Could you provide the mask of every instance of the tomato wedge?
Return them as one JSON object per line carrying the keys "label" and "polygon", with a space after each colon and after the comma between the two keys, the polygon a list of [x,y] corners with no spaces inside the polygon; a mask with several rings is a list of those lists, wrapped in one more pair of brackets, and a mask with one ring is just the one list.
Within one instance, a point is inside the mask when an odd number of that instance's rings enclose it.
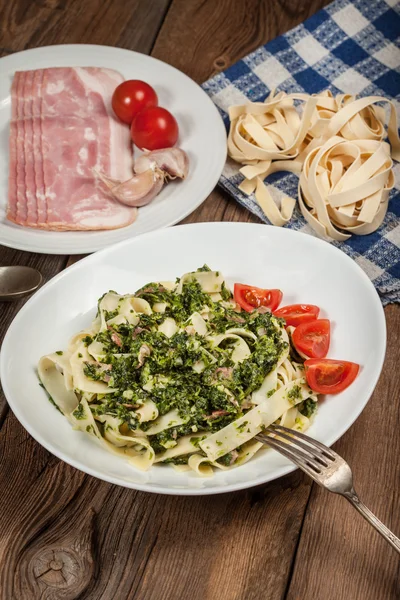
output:
{"label": "tomato wedge", "polygon": [[326,394],[333,394],[341,392],[349,386],[355,379],[359,371],[359,365],[355,363],[346,361],[331,359],[317,359],[313,358],[305,361],[304,363],[307,382],[311,389],[317,393]]}
{"label": "tomato wedge", "polygon": [[266,307],[273,311],[277,309],[282,299],[283,293],[278,289],[263,289],[252,286],[236,283],[234,285],[234,299],[241,308],[248,312],[251,312],[257,308],[262,307]]}
{"label": "tomato wedge", "polygon": [[320,311],[319,307],[314,305],[306,304],[293,304],[295,305],[290,305],[279,308],[279,309],[273,313],[276,317],[283,318],[286,322],[286,326],[294,326],[296,327],[302,323],[305,323],[313,321],[317,319]]}
{"label": "tomato wedge", "polygon": [[292,335],[292,340],[296,349],[310,358],[324,358],[328,352],[330,341],[330,321],[327,319],[320,319],[307,323],[303,323],[297,326]]}

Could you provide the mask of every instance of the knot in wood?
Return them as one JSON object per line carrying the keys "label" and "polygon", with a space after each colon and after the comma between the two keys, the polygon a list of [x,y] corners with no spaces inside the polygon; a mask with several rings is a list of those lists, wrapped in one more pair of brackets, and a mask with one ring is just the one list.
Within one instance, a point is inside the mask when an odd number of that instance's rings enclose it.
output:
{"label": "knot in wood", "polygon": [[85,512],[79,512],[76,519],[67,519],[57,522],[56,526],[50,528],[41,536],[36,537],[21,556],[20,563],[20,570],[14,580],[15,592],[15,598],[45,598],[49,600],[74,600],[82,595],[90,583],[94,575],[94,542],[93,538],[95,513],[91,507]]}
{"label": "knot in wood", "polygon": [[228,61],[226,57],[225,56],[221,56],[214,60],[214,68],[219,71],[220,71],[226,68],[228,64]]}
{"label": "knot in wood", "polygon": [[62,562],[55,560],[51,560],[53,561],[50,561],[49,565],[51,569],[56,570],[54,571],[61,570],[63,567],[63,563],[60,563]]}
{"label": "knot in wood", "polygon": [[50,587],[64,588],[75,585],[82,576],[82,562],[80,558],[74,550],[70,548],[59,548],[49,549],[49,548],[35,555],[32,559],[33,575],[43,584]]}

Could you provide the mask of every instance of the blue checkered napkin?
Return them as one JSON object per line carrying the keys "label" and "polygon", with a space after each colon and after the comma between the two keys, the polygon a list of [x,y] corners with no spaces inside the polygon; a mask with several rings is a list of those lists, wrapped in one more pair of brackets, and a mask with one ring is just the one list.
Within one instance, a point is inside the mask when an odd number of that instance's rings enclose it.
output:
{"label": "blue checkered napkin", "polygon": [[[205,83],[203,87],[218,107],[227,128],[229,128],[228,107],[235,104],[242,104],[249,100],[262,102],[273,88],[291,93],[296,92],[316,93],[329,88],[334,94],[346,92],[363,96],[380,95],[393,99],[399,110],[400,80],[400,2],[396,0],[336,0],[299,26],[258,49]],[[391,195],[387,215],[379,230],[367,236],[353,236],[346,242],[332,242],[350,256],[363,268],[374,284],[384,303],[400,302],[400,164],[394,163],[396,183]],[[244,177],[239,173],[240,165],[228,159],[219,183],[239,202],[264,221],[268,222],[252,194],[249,198],[237,188]],[[267,178],[272,196],[278,198],[288,195],[297,198],[298,179],[294,174],[276,173]],[[297,208],[287,227],[315,235]]]}

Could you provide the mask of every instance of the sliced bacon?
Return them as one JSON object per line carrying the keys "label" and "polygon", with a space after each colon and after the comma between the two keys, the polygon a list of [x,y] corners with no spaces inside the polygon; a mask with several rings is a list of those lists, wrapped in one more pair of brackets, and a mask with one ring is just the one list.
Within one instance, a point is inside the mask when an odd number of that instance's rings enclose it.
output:
{"label": "sliced bacon", "polygon": [[238,458],[239,454],[236,450],[233,450],[230,452],[231,456],[229,463],[229,466],[233,466],[232,465],[236,460]]}
{"label": "sliced bacon", "polygon": [[242,324],[246,322],[244,318],[243,317],[235,316],[230,316],[229,319],[231,321]]}
{"label": "sliced bacon", "polygon": [[95,363],[97,368],[102,371],[108,371],[112,369],[112,365],[111,364],[101,363],[97,361]]}
{"label": "sliced bacon", "polygon": [[24,145],[25,167],[25,181],[27,210],[27,225],[36,226],[38,219],[38,215],[36,189],[35,170],[33,139],[33,82],[35,71],[27,71],[25,75],[25,81],[23,101],[24,111],[23,117],[24,121]]}
{"label": "sliced bacon", "polygon": [[225,416],[229,414],[229,412],[225,410],[216,410],[218,411],[214,411],[209,415],[204,416],[204,419],[209,420],[211,420],[217,418],[221,416]]}
{"label": "sliced bacon", "polygon": [[136,297],[140,297],[144,294],[153,293],[157,293],[166,292],[167,290],[168,289],[161,285],[157,285],[159,286],[148,286],[140,290],[136,293]]}
{"label": "sliced bacon", "polygon": [[132,333],[132,338],[134,339],[141,333],[148,330],[144,328],[138,326],[137,328],[136,326]]}
{"label": "sliced bacon", "polygon": [[21,72],[19,75],[17,90],[17,138],[16,142],[17,152],[17,209],[16,218],[19,222],[24,224],[26,222],[27,214],[26,192],[25,179],[25,164],[24,141],[25,132],[23,114],[24,116],[24,106],[23,101],[25,85],[25,78],[26,72]]}
{"label": "sliced bacon", "polygon": [[34,73],[32,92],[33,96],[32,103],[33,137],[33,150],[36,190],[38,217],[38,223],[45,223],[47,220],[47,206],[45,194],[43,162],[42,145],[42,126],[41,122],[42,108],[42,87],[45,69],[38,69]]}
{"label": "sliced bacon", "polygon": [[115,332],[114,331],[111,335],[111,339],[115,345],[116,344],[118,347],[122,347],[123,345],[122,341],[119,335]]}
{"label": "sliced bacon", "polygon": [[[16,138],[16,162],[13,155],[10,161],[10,184],[8,218],[16,223],[55,231],[74,230],[111,229],[127,226],[134,221],[137,215],[137,209],[122,205],[108,195],[94,177],[93,170],[100,170],[111,177],[124,180],[132,176],[132,156],[129,129],[116,119],[111,109],[110,100],[115,87],[124,80],[116,71],[94,67],[82,68],[58,67],[16,74],[14,119],[11,126],[10,150]],[[12,182],[16,164],[17,191]]]}
{"label": "sliced bacon", "polygon": [[219,367],[215,370],[215,374],[218,376],[220,376],[224,379],[232,379],[233,367]]}
{"label": "sliced bacon", "polygon": [[18,132],[17,111],[18,103],[17,105],[18,92],[20,73],[17,72],[14,77],[11,89],[11,117],[9,141],[9,201],[7,209],[7,218],[13,221],[16,219],[17,213],[17,142]]}

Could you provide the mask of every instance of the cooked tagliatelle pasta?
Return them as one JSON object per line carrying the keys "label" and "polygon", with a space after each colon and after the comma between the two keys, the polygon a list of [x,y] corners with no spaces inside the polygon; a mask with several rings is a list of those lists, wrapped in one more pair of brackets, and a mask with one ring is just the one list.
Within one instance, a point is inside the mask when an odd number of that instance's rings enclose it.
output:
{"label": "cooked tagliatelle pasta", "polygon": [[[228,109],[231,123],[228,139],[228,153],[233,160],[246,165],[239,170],[245,179],[238,187],[246,194],[255,193],[256,200],[272,224],[282,226],[290,220],[296,203],[295,198],[283,197],[279,209],[263,180],[270,174],[279,171],[290,171],[300,176],[298,191],[299,207],[305,219],[321,237],[338,240],[347,240],[352,233],[369,234],[381,225],[387,210],[390,191],[393,187],[392,157],[400,162],[400,143],[394,103],[383,97],[373,96],[359,99],[348,94],[342,94],[335,97],[328,90],[317,95],[277,93],[273,91],[264,102],[251,102]],[[391,146],[385,142],[385,109],[377,103],[386,103],[390,109],[387,132]]]}
{"label": "cooked tagliatelle pasta", "polygon": [[90,328],[73,336],[67,349],[42,357],[38,369],[40,379],[52,401],[75,428],[95,437],[108,450],[124,457],[137,468],[145,470],[158,463],[171,464],[176,468],[192,470],[200,476],[211,476],[214,469],[228,469],[247,462],[263,446],[253,438],[273,421],[304,432],[317,408],[317,396],[306,384],[303,364],[294,360],[283,321],[262,308],[251,312],[242,311],[227,287],[221,274],[204,267],[195,272],[186,274],[175,282],[149,283],[131,296],[108,292],[99,300],[97,315]]}

